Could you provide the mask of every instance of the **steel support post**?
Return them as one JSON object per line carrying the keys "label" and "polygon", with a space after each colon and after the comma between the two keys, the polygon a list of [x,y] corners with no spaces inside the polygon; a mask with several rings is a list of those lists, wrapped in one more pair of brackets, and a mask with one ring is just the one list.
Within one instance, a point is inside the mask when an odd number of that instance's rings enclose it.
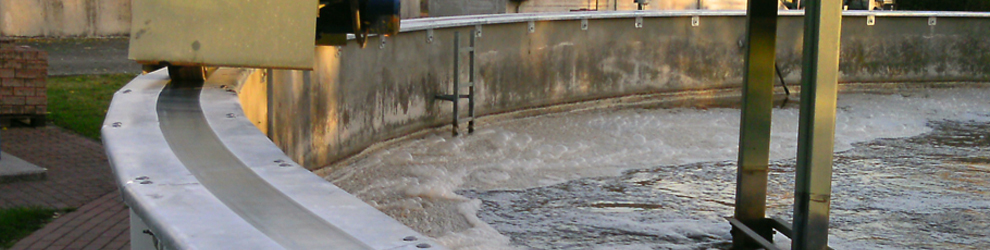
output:
{"label": "steel support post", "polygon": [[460,36],[459,32],[455,31],[453,45],[454,49],[453,70],[453,95],[451,100],[453,104],[453,108],[452,135],[456,137],[459,135],[458,129],[459,125],[459,112],[460,90],[460,71],[459,67],[460,61]]}
{"label": "steel support post", "polygon": [[[745,64],[740,132],[736,198],[734,217],[767,240],[772,240],[772,229],[765,219],[772,107],[773,107],[773,94],[777,16],[777,0],[749,0],[748,4]],[[734,249],[752,249],[760,247],[757,242],[746,237],[740,229],[734,228],[732,232]]]}
{"label": "steel support post", "polygon": [[275,108],[274,104],[275,100],[274,95],[274,75],[273,77],[274,69],[265,69],[266,95],[266,127],[267,131],[266,136],[270,139],[274,139],[274,130]]}
{"label": "steel support post", "polygon": [[471,49],[469,53],[469,91],[468,95],[469,101],[469,115],[470,119],[468,123],[468,133],[470,134],[474,133],[475,120],[476,116],[475,103],[475,87],[477,84],[476,75],[476,57],[477,47],[476,43],[478,32],[478,30],[472,30],[470,38],[470,47]]}
{"label": "steel support post", "polygon": [[792,243],[792,250],[822,250],[827,249],[833,152],[840,43],[842,1],[838,0],[805,0],[806,7],[801,98],[796,176],[795,185],[794,237]]}

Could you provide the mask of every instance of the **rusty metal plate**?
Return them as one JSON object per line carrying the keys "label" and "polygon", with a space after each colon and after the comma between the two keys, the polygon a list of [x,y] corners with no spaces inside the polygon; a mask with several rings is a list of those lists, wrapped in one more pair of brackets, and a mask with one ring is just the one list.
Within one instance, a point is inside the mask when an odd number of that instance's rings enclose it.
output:
{"label": "rusty metal plate", "polygon": [[316,20],[319,1],[313,0],[305,1],[261,0],[246,1],[240,0],[132,0],[132,21],[129,58],[142,63],[168,62],[174,65],[198,65],[296,69],[312,69],[314,62]]}

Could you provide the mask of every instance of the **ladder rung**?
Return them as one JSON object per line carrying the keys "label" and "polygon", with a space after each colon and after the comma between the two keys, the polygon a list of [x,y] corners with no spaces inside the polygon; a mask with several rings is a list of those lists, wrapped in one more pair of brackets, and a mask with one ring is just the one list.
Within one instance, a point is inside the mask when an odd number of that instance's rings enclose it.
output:
{"label": "ladder rung", "polygon": [[472,82],[466,82],[468,83],[463,83],[465,84],[458,86],[462,88],[467,87],[473,87],[474,85],[474,83]]}
{"label": "ladder rung", "polygon": [[459,117],[458,119],[458,123],[469,122],[474,120],[474,118],[470,117]]}
{"label": "ladder rung", "polygon": [[474,48],[472,47],[462,47],[461,49],[460,47],[460,52],[470,52],[474,51]]}
{"label": "ladder rung", "polygon": [[471,98],[470,95],[436,95],[435,98],[438,99],[450,101],[454,101],[455,99],[456,98],[460,97],[458,98],[464,99]]}
{"label": "ladder rung", "polygon": [[448,101],[453,101],[455,100],[454,95],[436,95],[435,98],[438,99]]}

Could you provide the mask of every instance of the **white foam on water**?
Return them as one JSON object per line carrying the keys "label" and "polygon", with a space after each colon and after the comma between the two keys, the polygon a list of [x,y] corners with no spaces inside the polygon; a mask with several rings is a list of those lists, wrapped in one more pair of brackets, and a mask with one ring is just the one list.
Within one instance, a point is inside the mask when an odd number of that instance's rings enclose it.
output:
{"label": "white foam on water", "polygon": [[480,220],[477,216],[477,212],[481,207],[481,200],[474,199],[467,202],[461,203],[458,207],[458,211],[465,216],[465,218],[471,226],[471,228],[458,232],[451,232],[436,239],[444,245],[453,249],[488,250],[493,250],[506,249],[510,242],[510,238],[499,233],[488,224]]}
{"label": "white foam on water", "polygon": [[[454,138],[442,133],[400,143],[393,147],[369,154],[364,158],[331,173],[326,178],[400,221],[454,249],[508,249],[510,240],[477,218],[476,214],[481,202],[458,195],[455,191],[462,189],[489,190],[516,190],[551,185],[586,177],[613,176],[630,169],[704,162],[734,160],[737,156],[740,110],[725,108],[701,109],[677,108],[673,109],[637,109],[572,112],[506,121],[483,127],[472,135]],[[925,125],[931,120],[967,120],[990,121],[989,91],[985,89],[931,89],[907,91],[892,95],[864,94],[844,94],[839,98],[836,118],[835,151],[851,150],[853,144],[877,139],[915,136],[932,130]],[[795,158],[799,110],[795,108],[774,109],[770,153],[772,160]],[[707,232],[713,229],[707,225],[684,223],[676,226]]]}

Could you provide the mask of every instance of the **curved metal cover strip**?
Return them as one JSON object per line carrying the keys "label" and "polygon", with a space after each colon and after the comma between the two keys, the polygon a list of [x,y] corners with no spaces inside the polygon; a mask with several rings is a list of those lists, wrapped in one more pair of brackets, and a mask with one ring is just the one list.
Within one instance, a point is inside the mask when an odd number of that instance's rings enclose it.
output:
{"label": "curved metal cover strip", "polygon": [[125,202],[146,223],[162,245],[168,249],[210,248],[255,249],[282,249],[278,245],[241,218],[206,190],[182,164],[169,147],[159,126],[159,118],[156,111],[157,100],[163,88],[170,81],[164,69],[157,72],[139,76],[115,93],[102,129],[103,143]]}
{"label": "curved metal cover strip", "polygon": [[163,133],[171,148],[186,167],[211,193],[253,226],[284,247],[290,249],[372,249],[314,214],[274,188],[252,171],[227,149],[210,127],[202,113],[199,100],[201,84],[172,82],[162,93],[158,103],[158,112]]}
{"label": "curved metal cover strip", "polygon": [[[629,19],[639,17],[647,18],[670,17],[690,17],[695,16],[710,17],[746,16],[746,11],[740,10],[686,10],[682,11],[619,11],[585,12],[537,13],[530,13],[495,15],[474,15],[413,19],[403,20],[401,26],[401,32],[409,32],[421,30],[460,27],[466,27],[474,25],[515,23],[534,21],[555,21],[589,19]],[[843,16],[867,16],[872,15],[886,17],[954,17],[977,18],[990,18],[990,13],[978,12],[928,12],[906,11],[844,11]],[[779,12],[779,16],[804,16],[804,10],[785,10]]]}
{"label": "curved metal cover strip", "polygon": [[234,90],[242,88],[246,84],[264,84],[262,83],[249,83],[252,74],[261,74],[256,70],[222,68],[216,71],[204,85],[199,97],[202,113],[213,132],[224,146],[249,169],[279,192],[283,193],[308,211],[373,249],[418,249],[416,245],[425,244],[431,245],[430,249],[445,249],[439,245],[374,208],[363,201],[321,178],[299,165],[293,162],[246,117],[241,107],[240,100]]}

